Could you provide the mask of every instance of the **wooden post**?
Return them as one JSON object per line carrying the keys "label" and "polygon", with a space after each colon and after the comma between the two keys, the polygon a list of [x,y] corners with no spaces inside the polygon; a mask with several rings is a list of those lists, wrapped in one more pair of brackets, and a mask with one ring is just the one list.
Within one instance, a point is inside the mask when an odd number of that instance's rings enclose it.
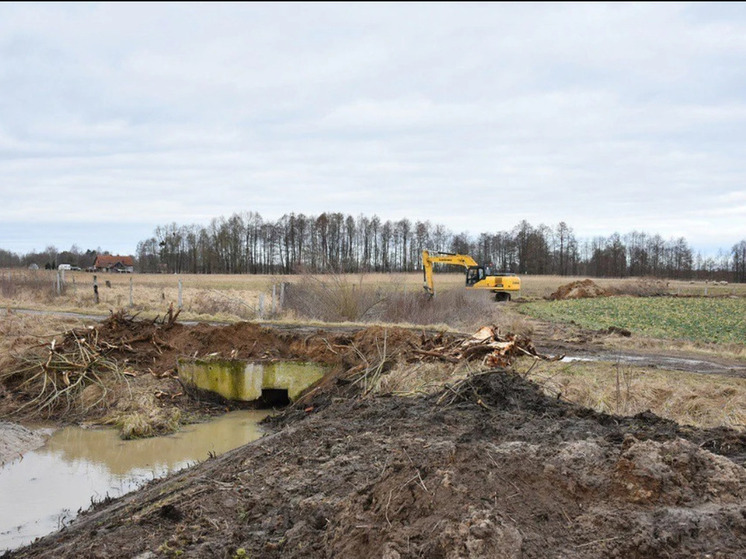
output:
{"label": "wooden post", "polygon": [[264,317],[264,307],[265,297],[263,293],[262,292],[259,296],[259,317],[262,318]]}
{"label": "wooden post", "polygon": [[180,277],[178,280],[178,309],[182,309],[182,281]]}
{"label": "wooden post", "polygon": [[99,293],[98,286],[97,277],[95,274],[93,277],[93,282],[94,300],[95,304],[99,304]]}
{"label": "wooden post", "polygon": [[704,295],[705,297],[708,296],[708,286],[705,286],[704,291]]}
{"label": "wooden post", "polygon": [[286,282],[281,282],[280,286],[279,309],[281,312],[284,306],[285,292],[285,288]]}
{"label": "wooden post", "polygon": [[276,300],[277,288],[276,284],[273,284],[272,291],[272,296],[271,313],[273,316],[276,312]]}
{"label": "wooden post", "polygon": [[62,295],[61,294],[61,271],[57,270],[56,283],[56,291],[58,296]]}
{"label": "wooden post", "polygon": [[133,307],[134,306],[133,299],[133,280],[132,276],[130,276],[129,285],[129,307]]}

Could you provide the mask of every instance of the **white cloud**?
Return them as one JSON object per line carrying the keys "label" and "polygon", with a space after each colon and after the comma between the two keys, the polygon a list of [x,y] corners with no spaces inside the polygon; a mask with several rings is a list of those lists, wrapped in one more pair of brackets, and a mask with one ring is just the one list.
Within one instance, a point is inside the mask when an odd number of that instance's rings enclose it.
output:
{"label": "white cloud", "polygon": [[287,212],[318,213],[325,210],[442,222],[456,231],[507,229],[524,219],[552,224],[565,220],[581,236],[639,229],[727,246],[743,237],[743,190],[746,105],[743,100],[746,23],[742,10],[702,4],[453,4],[2,4],[0,12],[0,220],[8,222],[59,219],[95,222],[103,207],[111,220],[135,223],[189,222],[251,209],[273,219]]}

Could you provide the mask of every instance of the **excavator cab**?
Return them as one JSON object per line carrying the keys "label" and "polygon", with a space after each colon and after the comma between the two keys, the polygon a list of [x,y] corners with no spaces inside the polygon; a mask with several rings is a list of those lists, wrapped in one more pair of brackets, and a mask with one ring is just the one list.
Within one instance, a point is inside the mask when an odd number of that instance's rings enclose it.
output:
{"label": "excavator cab", "polygon": [[486,277],[484,268],[477,266],[472,266],[467,268],[466,275],[466,287],[472,286]]}

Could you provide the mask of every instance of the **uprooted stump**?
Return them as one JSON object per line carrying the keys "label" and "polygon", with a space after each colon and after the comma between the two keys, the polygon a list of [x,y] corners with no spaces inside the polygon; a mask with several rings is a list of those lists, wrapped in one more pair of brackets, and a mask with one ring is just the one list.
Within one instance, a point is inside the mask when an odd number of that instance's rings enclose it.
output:
{"label": "uprooted stump", "polygon": [[551,361],[561,360],[564,356],[547,356],[538,353],[529,338],[509,333],[501,335],[497,326],[484,326],[473,335],[448,346],[438,347],[428,350],[414,349],[415,353],[437,358],[455,363],[465,360],[471,361],[480,359],[483,365],[491,368],[508,367],[514,362],[516,358],[525,355],[537,359]]}

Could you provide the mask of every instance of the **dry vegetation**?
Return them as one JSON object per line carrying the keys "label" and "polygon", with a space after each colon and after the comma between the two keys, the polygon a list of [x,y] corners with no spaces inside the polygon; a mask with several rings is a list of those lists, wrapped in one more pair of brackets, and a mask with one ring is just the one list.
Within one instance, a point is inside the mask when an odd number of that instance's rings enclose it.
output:
{"label": "dry vegetation", "polygon": [[[103,314],[123,308],[149,316],[160,313],[172,303],[177,306],[179,298],[179,280],[182,286],[182,319],[232,321],[271,317],[274,286],[276,314],[280,313],[280,285],[285,284],[315,292],[317,297],[323,297],[322,290],[332,288],[336,295],[357,289],[373,295],[366,305],[393,294],[422,294],[422,275],[418,273],[403,274],[301,275],[276,276],[230,275],[98,274],[99,304],[94,303],[93,274],[82,272],[66,272],[58,295],[56,270],[0,270],[0,305],[9,308],[49,309],[88,314]],[[600,287],[621,293],[642,296],[664,293],[690,295],[723,296],[729,295],[746,296],[746,284],[717,285],[701,282],[669,281],[665,282],[630,278],[626,279],[594,279]],[[523,276],[521,298],[531,300],[548,298],[559,286],[582,278],[555,276]],[[463,288],[463,273],[436,273],[437,298],[451,290]],[[342,308],[349,302],[339,302],[336,297],[331,302],[338,315],[362,314],[359,309]]]}
{"label": "dry vegetation", "polygon": [[595,362],[548,362],[534,363],[522,363],[517,368],[540,385],[547,394],[574,402],[599,412],[628,416],[651,410],[655,414],[682,424],[703,427],[725,426],[742,429],[746,427],[746,379],[631,366],[623,363]]}

